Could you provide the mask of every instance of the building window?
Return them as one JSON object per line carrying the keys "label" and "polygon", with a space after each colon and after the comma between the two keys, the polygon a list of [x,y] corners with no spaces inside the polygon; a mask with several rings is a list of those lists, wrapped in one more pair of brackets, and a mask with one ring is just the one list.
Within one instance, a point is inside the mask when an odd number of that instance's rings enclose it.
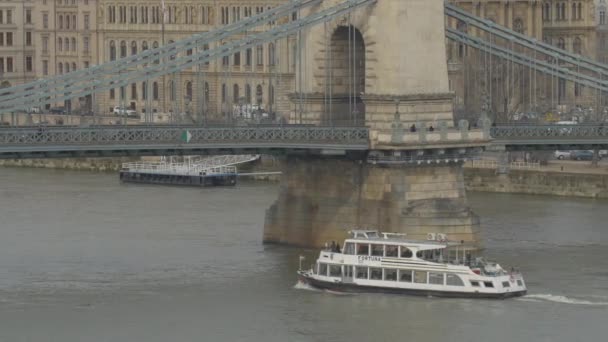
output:
{"label": "building window", "polygon": [[121,41],[120,46],[120,57],[123,58],[127,56],[127,48],[126,41]]}
{"label": "building window", "polygon": [[6,23],[8,24],[12,24],[12,10],[7,10],[6,13]]}
{"label": "building window", "polygon": [[582,40],[578,37],[577,36],[574,40],[573,45],[573,52],[580,55],[581,53],[582,55]]}
{"label": "building window", "polygon": [[578,4],[578,20],[582,20],[582,4],[580,1]]}
{"label": "building window", "polygon": [[70,65],[69,63],[65,63],[65,72],[68,73],[70,72]]}
{"label": "building window", "polygon": [[175,85],[173,81],[168,82],[169,94],[170,101],[175,101],[176,99],[176,89]]}
{"label": "building window", "polygon": [[0,34],[0,46],[4,46],[4,35],[1,31]]}
{"label": "building window", "polygon": [[246,51],[246,56],[245,65],[247,66],[251,66],[252,64],[252,49],[250,48],[249,47]]}
{"label": "building window", "polygon": [[72,43],[72,51],[76,51],[76,46],[77,46],[76,42],[76,38],[73,38],[71,39]]}
{"label": "building window", "polygon": [[71,16],[67,15],[65,17],[65,23],[66,29],[68,29],[69,31],[70,27],[70,17]]}
{"label": "building window", "polygon": [[69,52],[70,47],[69,38],[65,38],[64,41],[64,48],[65,52]]}
{"label": "building window", "polygon": [[13,33],[11,32],[7,32],[6,35],[6,46],[12,46],[13,44]]}
{"label": "building window", "polygon": [[268,63],[270,66],[274,66],[276,62],[275,57],[275,45],[272,43],[270,43],[268,49]]}
{"label": "building window", "polygon": [[48,15],[49,14],[45,13],[43,15],[43,27],[44,29],[48,29]]}
{"label": "building window", "polygon": [[115,99],[115,89],[110,89],[109,96],[110,99]]}
{"label": "building window", "polygon": [[84,29],[86,30],[90,29],[90,18],[89,14],[85,14],[84,17]]}
{"label": "building window", "polygon": [[43,37],[42,40],[42,52],[46,54],[47,52],[48,54],[48,37]]}
{"label": "building window", "polygon": [[133,100],[137,100],[137,87],[136,83],[132,83],[131,86],[131,99]]}
{"label": "building window", "polygon": [[137,43],[136,41],[132,41],[131,46],[131,55],[133,55],[137,54]]}
{"label": "building window", "polygon": [[85,68],[89,68],[89,62],[88,61],[84,61],[83,67]]}
{"label": "building window", "polygon": [[193,95],[193,91],[192,82],[187,82],[186,85],[186,98],[190,101],[192,101]]}
{"label": "building window", "polygon": [[110,61],[112,61],[116,60],[116,48],[115,43],[114,41],[110,41]]}
{"label": "building window", "polygon": [[147,81],[143,81],[145,82],[142,82],[142,88],[141,86],[142,94],[142,100],[146,100],[147,98]]}
{"label": "building window", "polygon": [[63,74],[63,65],[64,64],[60,63],[58,65],[58,72],[59,74]]}
{"label": "building window", "polygon": [[159,89],[158,84],[157,82],[153,82],[153,98],[154,100],[158,100],[159,98]]}
{"label": "building window", "polygon": [[26,9],[25,19],[25,23],[27,24],[31,24],[32,22],[32,13],[31,9]]}
{"label": "building window", "polygon": [[233,103],[239,103],[239,88],[238,84],[234,84],[233,87]]}
{"label": "building window", "polygon": [[77,66],[75,62],[73,63],[72,64],[72,71],[76,71],[77,70]]}
{"label": "building window", "polygon": [[557,47],[563,50],[565,50],[565,42],[564,38],[559,38],[558,40]]}
{"label": "building window", "polygon": [[62,51],[63,47],[63,42],[62,38],[58,38],[57,42],[57,46],[59,51]]}
{"label": "building window", "polygon": [[514,31],[515,31],[518,33],[522,34],[524,33],[523,20],[519,18],[515,19],[513,27]]}
{"label": "building window", "polygon": [[33,57],[31,56],[26,56],[25,61],[25,66],[26,72],[32,72],[33,70]]}
{"label": "building window", "polygon": [[32,32],[26,32],[26,38],[25,36],[26,43],[25,41],[26,46],[31,46],[32,44]]}
{"label": "building window", "polygon": [[263,47],[262,45],[258,45],[257,47],[256,45],[256,62],[258,66],[263,66]]}
{"label": "building window", "polygon": [[43,75],[46,76],[48,75],[48,60],[44,60],[42,61]]}
{"label": "building window", "polygon": [[251,88],[250,84],[246,84],[245,87],[245,99],[247,104],[251,104],[252,102],[251,92]]}
{"label": "building window", "polygon": [[233,60],[233,64],[236,66],[240,66],[240,52],[236,52],[234,55]]}
{"label": "building window", "polygon": [[83,48],[85,53],[88,53],[89,51],[89,39],[88,37],[84,37],[83,40]]}
{"label": "building window", "polygon": [[[258,84],[256,87],[256,100],[258,105],[261,105],[263,101],[263,90],[262,86]],[[368,247],[368,245],[359,245],[358,244],[359,248],[364,247]]]}
{"label": "building window", "polygon": [[604,12],[603,10],[599,12],[599,21],[601,25],[602,25],[606,24],[605,19],[605,10]]}

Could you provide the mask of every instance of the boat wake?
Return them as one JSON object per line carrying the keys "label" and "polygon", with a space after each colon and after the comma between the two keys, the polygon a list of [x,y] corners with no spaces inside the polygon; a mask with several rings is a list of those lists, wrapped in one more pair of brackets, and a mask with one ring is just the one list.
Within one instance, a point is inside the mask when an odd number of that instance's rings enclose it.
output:
{"label": "boat wake", "polygon": [[298,281],[294,286],[293,288],[295,289],[313,291],[322,291],[318,289],[313,287],[310,285],[300,281]]}
{"label": "boat wake", "polygon": [[526,301],[539,302],[553,302],[558,303],[579,305],[602,306],[608,306],[608,302],[594,301],[572,298],[560,295],[544,294],[531,294],[520,298],[520,300]]}

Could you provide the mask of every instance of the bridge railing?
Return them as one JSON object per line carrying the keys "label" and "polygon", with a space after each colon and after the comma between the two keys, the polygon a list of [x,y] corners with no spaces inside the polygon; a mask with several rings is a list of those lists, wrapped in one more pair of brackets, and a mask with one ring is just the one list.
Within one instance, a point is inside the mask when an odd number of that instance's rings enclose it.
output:
{"label": "bridge railing", "polygon": [[13,146],[52,145],[56,146],[75,145],[89,145],[144,144],[157,145],[228,143],[234,144],[243,143],[271,143],[275,142],[301,144],[312,143],[339,144],[368,144],[369,135],[367,127],[290,127],[286,126],[266,127],[216,127],[212,128],[189,126],[159,127],[150,126],[144,127],[130,126],[126,127],[61,128],[52,127],[42,128],[28,128],[0,129],[0,146]]}
{"label": "bridge railing", "polygon": [[587,124],[569,125],[551,124],[537,125],[515,124],[513,125],[498,125],[491,128],[490,133],[493,139],[506,140],[533,139],[561,139],[565,140],[572,139],[592,139],[603,138],[608,139],[608,125],[600,124]]}

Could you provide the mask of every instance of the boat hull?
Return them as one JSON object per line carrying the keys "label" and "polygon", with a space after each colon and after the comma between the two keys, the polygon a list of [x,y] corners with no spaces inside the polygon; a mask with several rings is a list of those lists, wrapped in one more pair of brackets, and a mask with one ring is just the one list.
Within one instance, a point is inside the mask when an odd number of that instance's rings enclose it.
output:
{"label": "boat hull", "polygon": [[396,294],[411,295],[415,296],[461,298],[474,298],[497,299],[503,299],[522,296],[528,291],[518,291],[499,293],[460,292],[452,291],[443,291],[420,289],[414,289],[396,288],[372,286],[361,285],[353,283],[323,281],[312,277],[304,272],[298,272],[299,280],[315,288],[340,292],[355,293],[379,293]]}
{"label": "boat hull", "polygon": [[120,171],[119,177],[120,181],[128,183],[156,184],[165,185],[194,186],[202,187],[225,186],[232,186],[236,185],[237,179],[237,174],[223,174],[201,175],[197,176],[189,175],[147,173],[139,172]]}

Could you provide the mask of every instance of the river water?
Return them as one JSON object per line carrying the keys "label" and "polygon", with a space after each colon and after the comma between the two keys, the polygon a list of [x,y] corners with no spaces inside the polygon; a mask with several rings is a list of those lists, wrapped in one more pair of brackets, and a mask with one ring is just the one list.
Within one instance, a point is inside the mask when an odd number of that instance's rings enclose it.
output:
{"label": "river water", "polygon": [[552,197],[476,193],[468,195],[473,209],[482,217],[485,252],[504,265],[516,265],[525,273],[530,295],[516,300],[480,300],[425,298],[390,295],[342,295],[296,287],[296,272],[299,254],[305,254],[310,264],[317,251],[261,244],[265,208],[276,198],[277,184],[243,182],[234,188],[188,188],[119,184],[116,174],[26,169],[0,168],[0,341],[342,341],[607,341],[608,329],[608,201]]}

